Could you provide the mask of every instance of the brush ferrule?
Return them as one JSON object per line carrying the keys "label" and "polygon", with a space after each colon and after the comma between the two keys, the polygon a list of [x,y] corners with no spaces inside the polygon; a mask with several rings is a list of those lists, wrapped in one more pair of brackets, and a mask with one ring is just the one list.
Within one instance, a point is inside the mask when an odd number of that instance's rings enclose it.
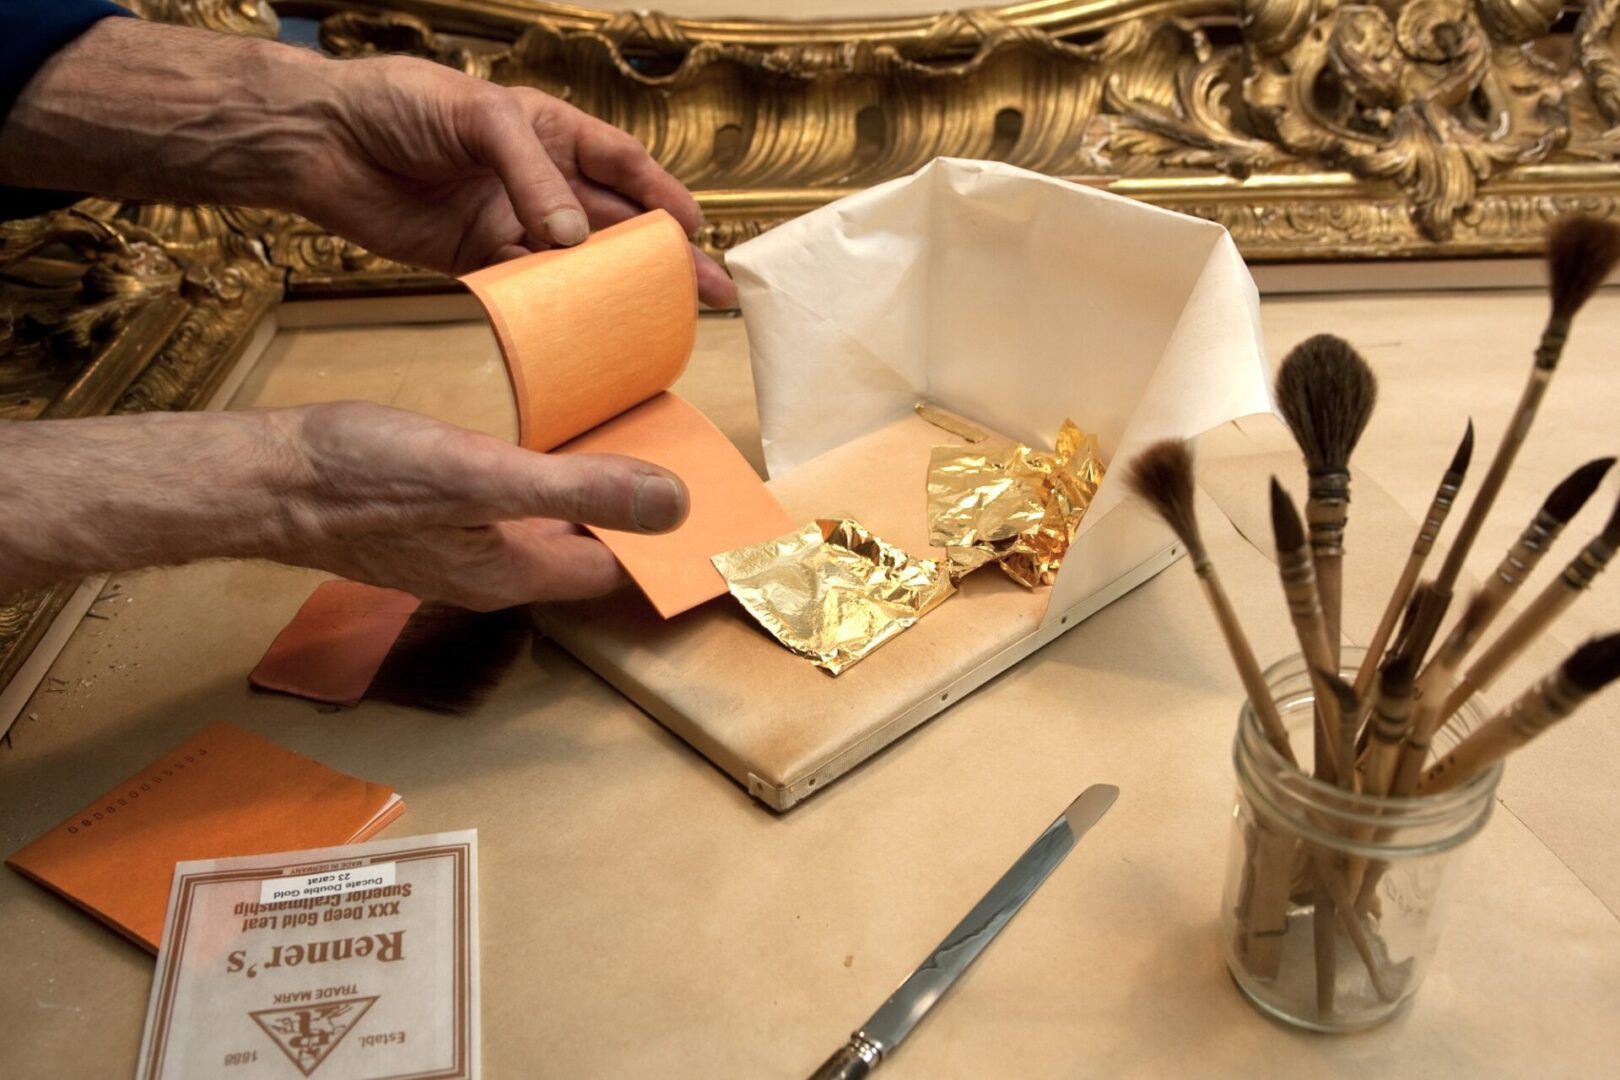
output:
{"label": "brush ferrule", "polygon": [[1372,738],[1389,745],[1398,744],[1405,735],[1409,722],[1412,709],[1412,696],[1408,694],[1392,699],[1381,697],[1373,717]]}
{"label": "brush ferrule", "polygon": [[1615,554],[1616,548],[1600,536],[1589,543],[1568,565],[1563,573],[1563,581],[1572,588],[1578,590],[1588,588],[1596,577],[1604,570]]}
{"label": "brush ferrule", "polygon": [[1417,541],[1414,545],[1414,550],[1425,555],[1431,550],[1460,491],[1461,477],[1454,473],[1448,472],[1443,479],[1421,526]]}
{"label": "brush ferrule", "polygon": [[1535,364],[1538,369],[1550,371],[1556,368],[1566,343],[1572,323],[1572,317],[1555,316],[1549,318],[1535,354]]}
{"label": "brush ferrule", "polygon": [[1544,511],[1540,511],[1529,527],[1524,531],[1497,569],[1496,576],[1506,587],[1515,588],[1531,573],[1562,530],[1562,523]]}
{"label": "brush ferrule", "polygon": [[1289,553],[1279,553],[1279,574],[1291,616],[1296,624],[1322,617],[1313,564],[1307,552],[1303,548]]}
{"label": "brush ferrule", "polygon": [[1532,739],[1552,724],[1567,717],[1577,709],[1587,695],[1571,682],[1560,670],[1542,680],[1515,702],[1505,720],[1505,724],[1517,740],[1523,742]]}
{"label": "brush ferrule", "polygon": [[1315,557],[1342,557],[1344,553],[1343,539],[1348,512],[1350,475],[1346,470],[1311,471],[1305,517],[1308,523],[1311,551]]}

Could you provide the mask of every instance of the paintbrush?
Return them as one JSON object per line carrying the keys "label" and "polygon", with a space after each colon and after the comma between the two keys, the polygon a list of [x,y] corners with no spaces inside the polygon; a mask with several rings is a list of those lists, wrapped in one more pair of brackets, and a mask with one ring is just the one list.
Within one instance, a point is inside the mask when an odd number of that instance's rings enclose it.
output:
{"label": "paintbrush", "polygon": [[1474,662],[1448,697],[1441,711],[1443,720],[1449,720],[1470,697],[1489,688],[1510,663],[1587,589],[1620,549],[1620,501],[1616,506],[1604,528],[1531,603]]}
{"label": "paintbrush", "polygon": [[[1270,488],[1272,524],[1280,579],[1302,653],[1311,672],[1315,701],[1314,776],[1343,786],[1354,779],[1348,764],[1341,770],[1340,762],[1348,762],[1348,751],[1339,752],[1340,734],[1353,719],[1342,714],[1342,697],[1330,683],[1344,684],[1336,677],[1314,571],[1302,521],[1290,497],[1274,476]],[[1331,860],[1324,857],[1313,861],[1313,870],[1317,880],[1312,886],[1312,919],[1318,1011],[1328,1016],[1334,1009],[1336,969],[1336,907],[1322,875],[1336,872]]]}
{"label": "paintbrush", "polygon": [[[1347,889],[1342,880],[1347,868],[1342,858],[1324,853],[1313,858],[1313,940],[1318,1011],[1323,1016],[1331,1014],[1335,1002],[1337,897]],[[1353,690],[1336,672],[1313,666],[1313,677],[1317,690],[1318,715],[1326,728],[1341,732],[1339,759],[1347,764],[1336,772],[1338,786],[1345,791],[1354,791],[1354,773],[1349,761],[1349,739],[1341,736],[1349,731],[1358,707]],[[1380,978],[1374,960],[1364,952],[1363,959],[1375,984]],[[1354,934],[1357,913],[1351,908],[1344,910],[1347,930]],[[1299,544],[1301,555],[1304,547],[1302,537]],[[1274,508],[1277,488],[1274,480]]]}
{"label": "paintbrush", "polygon": [[1475,593],[1445,644],[1418,677],[1415,692],[1416,704],[1404,739],[1397,753],[1393,777],[1386,790],[1368,789],[1371,794],[1409,798],[1414,792],[1434,736],[1440,725],[1440,708],[1464,655],[1480,637],[1495,609],[1485,589]]}
{"label": "paintbrush", "polygon": [[1380,668],[1379,693],[1368,724],[1368,749],[1363,771],[1363,788],[1369,792],[1387,791],[1391,781],[1400,746],[1406,735],[1412,716],[1417,660],[1413,657],[1396,652]]}
{"label": "paintbrush", "polygon": [[[1391,754],[1381,748],[1377,759],[1370,754],[1363,776],[1365,793],[1377,796],[1410,797],[1415,791],[1428,751],[1439,725],[1439,706],[1442,688],[1449,686],[1460,658],[1442,650],[1418,678],[1414,692],[1416,703],[1400,744]],[[1488,603],[1481,592],[1474,595],[1458,624],[1458,634],[1453,636],[1454,646],[1465,651],[1478,639]],[[1374,904],[1378,885],[1389,864],[1380,861],[1365,872],[1353,908],[1358,916],[1366,915]],[[1403,652],[1393,658],[1416,665],[1416,654]]]}
{"label": "paintbrush", "polygon": [[1620,675],[1620,634],[1613,634],[1581,646],[1553,673],[1547,676],[1462,741],[1422,775],[1419,794],[1430,795],[1453,789],[1544,732],[1548,727],[1572,714],[1580,705]]}
{"label": "paintbrush", "polygon": [[1347,342],[1333,335],[1319,334],[1294,347],[1279,368],[1276,384],[1278,406],[1304,455],[1310,480],[1305,513],[1332,662],[1327,670],[1338,672],[1341,612],[1343,539],[1349,504],[1349,458],[1367,423],[1376,399],[1377,384],[1369,366]]}
{"label": "paintbrush", "polygon": [[1127,484],[1161,516],[1186,547],[1194,569],[1212,609],[1252,707],[1268,742],[1288,763],[1297,765],[1287,734],[1250,645],[1204,545],[1196,519],[1193,465],[1190,451],[1183,440],[1171,439],[1153,443],[1131,462],[1126,475]]}
{"label": "paintbrush", "polygon": [[[1394,643],[1385,657],[1384,664],[1398,657],[1409,659],[1415,680],[1418,661],[1407,652],[1405,645],[1413,632],[1418,616],[1428,599],[1428,592],[1432,586],[1430,582],[1422,582],[1416,587],[1408,601]],[[1383,692],[1381,681],[1369,700],[1364,700],[1361,706],[1360,729],[1355,749],[1358,767],[1364,767],[1367,761],[1368,747],[1372,732],[1372,712],[1377,706],[1377,696]]]}
{"label": "paintbrush", "polygon": [[1358,699],[1366,702],[1385,647],[1412,595],[1420,573],[1458,495],[1471,460],[1474,442],[1474,429],[1471,419],[1451,461],[1441,479],[1400,576],[1368,646],[1354,686]]}
{"label": "paintbrush", "polygon": [[1280,578],[1291,618],[1306,664],[1311,671],[1316,697],[1315,776],[1330,782],[1352,775],[1339,767],[1348,758],[1340,754],[1341,733],[1353,718],[1342,716],[1322,675],[1333,675],[1333,658],[1328,640],[1311,555],[1308,549],[1303,524],[1291,498],[1274,476],[1271,481],[1271,516]]}
{"label": "paintbrush", "polygon": [[1574,316],[1602,283],[1620,256],[1620,227],[1590,216],[1574,215],[1556,222],[1548,231],[1547,256],[1551,310],[1536,351],[1534,363],[1512,419],[1436,578],[1432,600],[1407,648],[1422,657],[1436,633],[1465,560],[1532,425],[1542,399],[1559,362]]}
{"label": "paintbrush", "polygon": [[[1615,460],[1611,457],[1596,459],[1578,468],[1556,486],[1495,570],[1486,580],[1481,592],[1483,603],[1474,611],[1475,621],[1471,626],[1461,621],[1436,652],[1454,669],[1458,668],[1472,644],[1477,641],[1531,573],[1572,518],[1587,502]],[[1420,678],[1420,694],[1449,690],[1449,685],[1427,682],[1426,672]],[[1461,639],[1464,634],[1472,635],[1466,646]],[[1443,707],[1444,701],[1436,701],[1436,710]],[[1441,712],[1441,719],[1450,714]]]}

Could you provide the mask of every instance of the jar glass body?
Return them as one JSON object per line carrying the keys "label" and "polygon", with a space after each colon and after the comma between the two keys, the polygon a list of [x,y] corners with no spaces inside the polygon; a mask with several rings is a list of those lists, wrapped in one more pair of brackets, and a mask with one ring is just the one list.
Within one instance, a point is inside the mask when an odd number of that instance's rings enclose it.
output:
{"label": "jar glass body", "polygon": [[[1290,765],[1268,742],[1249,702],[1240,711],[1233,760],[1237,780],[1220,929],[1228,966],[1239,987],[1260,1010],[1295,1025],[1319,1031],[1351,1031],[1373,1026],[1396,1014],[1419,989],[1439,940],[1453,867],[1461,848],[1488,820],[1501,767],[1498,763],[1450,792],[1422,798],[1381,798],[1343,791]],[[1266,670],[1265,679],[1299,760],[1310,761],[1315,701],[1309,670],[1301,656],[1292,656]],[[1434,741],[1437,755],[1486,719],[1482,701],[1470,699]],[[1349,681],[1362,660],[1361,650],[1345,649],[1341,662]]]}

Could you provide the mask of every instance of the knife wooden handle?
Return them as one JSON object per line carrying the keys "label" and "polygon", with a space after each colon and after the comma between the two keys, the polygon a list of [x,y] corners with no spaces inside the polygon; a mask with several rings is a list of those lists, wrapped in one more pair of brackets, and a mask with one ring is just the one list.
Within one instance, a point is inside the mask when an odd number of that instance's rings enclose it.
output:
{"label": "knife wooden handle", "polygon": [[853,1040],[839,1049],[811,1076],[809,1080],[861,1080],[868,1075],[879,1059],[864,1041]]}

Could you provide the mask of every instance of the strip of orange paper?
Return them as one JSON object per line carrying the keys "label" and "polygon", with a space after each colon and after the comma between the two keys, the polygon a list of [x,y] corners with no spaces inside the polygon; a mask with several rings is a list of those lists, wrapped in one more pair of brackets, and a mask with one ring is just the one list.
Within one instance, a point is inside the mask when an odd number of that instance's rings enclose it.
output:
{"label": "strip of orange paper", "polygon": [[689,519],[673,533],[651,536],[593,528],[662,616],[671,617],[727,592],[726,584],[710,563],[710,556],[781,535],[794,525],[740,453],[704,416],[668,389],[685,369],[696,335],[697,293],[691,250],[679,224],[661,209],[599,231],[578,247],[540,252],[474,272],[462,278],[486,308],[511,375],[518,406],[521,446],[538,451],[623,454],[660,464],[682,477],[692,497]]}

